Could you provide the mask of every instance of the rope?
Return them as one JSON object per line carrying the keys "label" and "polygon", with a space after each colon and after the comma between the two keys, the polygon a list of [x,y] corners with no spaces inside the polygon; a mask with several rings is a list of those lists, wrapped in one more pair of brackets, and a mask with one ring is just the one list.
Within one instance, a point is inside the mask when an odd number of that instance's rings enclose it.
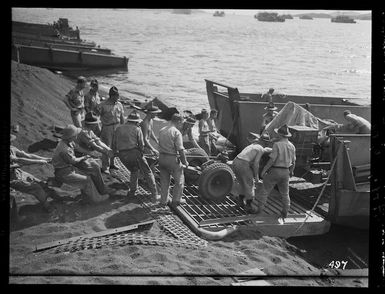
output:
{"label": "rope", "polygon": [[330,172],[328,176],[318,197],[312,208],[308,214],[307,212],[307,215],[303,222],[300,225],[295,231],[294,234],[298,232],[303,226],[306,222],[309,217],[314,210],[318,203],[320,199],[323,194],[327,184],[333,171],[338,157],[340,146],[337,152],[337,155],[333,162],[332,166],[331,167]]}

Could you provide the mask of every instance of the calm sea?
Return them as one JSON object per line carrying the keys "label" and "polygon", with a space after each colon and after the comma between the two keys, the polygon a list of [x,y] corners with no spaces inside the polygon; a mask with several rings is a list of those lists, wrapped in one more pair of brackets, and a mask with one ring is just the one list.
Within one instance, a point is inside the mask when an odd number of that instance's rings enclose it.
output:
{"label": "calm sea", "polygon": [[89,77],[96,77],[106,88],[115,85],[125,96],[142,100],[157,97],[181,110],[190,109],[195,112],[208,105],[204,78],[238,88],[240,92],[258,93],[264,92],[272,86],[279,93],[298,95],[318,95],[357,98],[358,103],[370,104],[371,96],[371,21],[363,21],[357,20],[356,24],[333,23],[328,19],[301,20],[297,18],[280,23],[259,22],[250,15],[227,15],[223,17],[214,17],[209,13],[194,13],[189,15],[175,14],[168,10],[76,9],[16,8],[12,10],[12,20],[40,23],[51,23],[61,17],[69,19],[70,25],[79,27],[82,39],[93,41],[102,47],[111,48],[115,54],[129,57],[128,71],[96,76],[94,72]]}

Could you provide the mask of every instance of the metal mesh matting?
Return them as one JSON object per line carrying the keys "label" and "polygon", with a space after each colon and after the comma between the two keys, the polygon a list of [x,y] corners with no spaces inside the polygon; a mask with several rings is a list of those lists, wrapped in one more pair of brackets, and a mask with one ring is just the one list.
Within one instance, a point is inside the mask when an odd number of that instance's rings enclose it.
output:
{"label": "metal mesh matting", "polygon": [[[168,236],[173,237],[181,242],[186,246],[189,244],[195,247],[204,247],[208,250],[219,250],[223,252],[227,252],[240,257],[245,257],[245,255],[238,251],[230,250],[213,246],[209,246],[207,241],[197,236],[184,224],[177,219],[172,213],[169,207],[162,207],[160,210],[160,206],[153,203],[150,194],[145,184],[144,183],[138,186],[138,192],[135,196],[141,203],[142,205],[152,217],[156,219],[161,228]],[[119,168],[112,171],[112,175],[124,183],[128,186],[129,182],[129,172],[119,159],[120,158],[115,158],[115,165]],[[157,184],[160,185],[159,180],[159,170],[155,167],[155,176]],[[171,186],[174,184],[171,181]],[[170,245],[172,244],[166,243]]]}
{"label": "metal mesh matting", "polygon": [[[195,222],[197,226],[211,220],[227,218],[232,219],[227,223],[210,224],[204,227],[207,229],[211,229],[216,230],[230,227],[236,223],[239,226],[251,224],[247,218],[248,214],[244,208],[240,206],[230,195],[227,195],[223,201],[219,203],[201,198],[199,195],[199,190],[197,185],[185,185],[183,193],[183,197],[186,201],[186,204],[180,205],[181,210],[191,218]],[[268,198],[263,212],[267,215],[281,215],[282,205],[279,195],[272,193]],[[288,214],[295,215],[306,214],[306,210],[300,205],[292,201]],[[157,184],[160,185],[159,177],[156,177]],[[170,186],[172,189],[174,183],[172,179]],[[160,171],[155,167],[156,173]]]}

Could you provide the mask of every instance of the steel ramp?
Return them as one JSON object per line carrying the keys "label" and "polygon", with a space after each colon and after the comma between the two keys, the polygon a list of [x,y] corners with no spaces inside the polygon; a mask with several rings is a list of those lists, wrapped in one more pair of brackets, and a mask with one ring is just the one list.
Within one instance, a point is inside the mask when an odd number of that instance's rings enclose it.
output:
{"label": "steel ramp", "polygon": [[[326,233],[330,227],[330,222],[325,220],[324,217],[316,212],[312,212],[297,201],[295,197],[291,197],[291,206],[287,217],[283,221],[280,217],[282,206],[279,193],[274,190],[268,198],[263,213],[260,215],[248,214],[245,209],[238,205],[232,194],[227,195],[224,201],[220,203],[200,198],[199,193],[198,186],[194,185],[185,185],[183,192],[183,197],[187,203],[172,208],[185,223],[199,236],[203,237],[201,233],[202,230],[216,232],[236,226],[253,226],[264,235],[277,236],[286,238],[294,236],[317,235]],[[154,166],[155,178],[159,190],[160,187],[159,169]],[[139,180],[141,188],[147,190],[146,185],[142,180]],[[170,188],[170,192],[175,184],[171,179]],[[169,195],[170,199],[173,196]]]}

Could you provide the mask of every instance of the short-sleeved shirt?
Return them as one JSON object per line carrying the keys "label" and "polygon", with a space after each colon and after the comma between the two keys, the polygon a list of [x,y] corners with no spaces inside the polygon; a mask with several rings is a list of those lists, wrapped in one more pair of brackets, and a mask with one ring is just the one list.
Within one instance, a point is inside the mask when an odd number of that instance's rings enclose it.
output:
{"label": "short-sleeved shirt", "polygon": [[264,95],[263,93],[262,100],[268,102],[273,102],[273,99],[271,94],[269,93],[265,93]]}
{"label": "short-sleeved shirt", "polygon": [[253,164],[255,160],[260,160],[260,159],[264,153],[264,149],[261,145],[257,144],[251,144],[247,146],[235,157],[244,160],[250,163],[251,164]]}
{"label": "short-sleeved shirt", "polygon": [[103,125],[110,125],[120,123],[120,119],[121,117],[124,113],[124,108],[122,104],[118,101],[114,102],[110,99],[107,100],[102,102],[101,102],[98,107],[101,121]]}
{"label": "short-sleeved shirt", "polygon": [[349,114],[345,116],[345,117],[349,122],[353,128],[358,128],[359,133],[367,133],[367,134],[371,132],[371,123],[365,119],[361,117],[354,114]]}
{"label": "short-sleeved shirt", "polygon": [[148,120],[149,119],[144,119],[141,123],[140,125],[144,138],[150,139],[151,134],[153,127],[153,121],[152,119]]}
{"label": "short-sleeved shirt", "polygon": [[164,127],[159,131],[159,149],[160,153],[169,154],[173,154],[177,155],[177,151],[184,149],[182,135],[180,131],[174,126],[173,125],[169,125]]}
{"label": "short-sleeved shirt", "polygon": [[130,123],[126,123],[126,124],[121,125],[116,128],[114,137],[115,141],[115,146],[117,151],[122,150],[126,150],[136,148],[140,148],[138,149],[143,150],[144,143],[143,140],[143,135],[142,131],[140,127],[134,124]]}
{"label": "short-sleeved shirt", "polygon": [[84,95],[83,90],[79,90],[76,88],[72,89],[66,94],[66,96],[71,104],[72,104],[73,108],[77,108],[82,109],[84,108]]}
{"label": "short-sleeved shirt", "polygon": [[214,118],[210,118],[210,116],[207,120],[207,123],[210,131],[216,131],[216,129],[217,131],[215,122]]}
{"label": "short-sleeved shirt", "polygon": [[296,151],[295,146],[289,141],[284,139],[274,143],[273,146],[271,154],[270,153],[269,157],[275,159],[273,166],[278,167],[283,167],[288,168],[295,163],[296,159],[296,155],[295,153]]}
{"label": "short-sleeved shirt", "polygon": [[90,144],[93,142],[99,141],[101,139],[97,136],[96,136],[92,130],[82,129],[80,133],[78,135],[75,142],[77,144],[81,147],[85,149],[91,150],[93,149]]}
{"label": "short-sleeved shirt", "polygon": [[74,154],[74,145],[73,143],[67,144],[65,141],[61,140],[58,144],[53,154],[52,160],[52,164],[55,169],[58,168],[62,168],[71,166],[77,163],[75,161],[76,158]]}
{"label": "short-sleeved shirt", "polygon": [[91,111],[97,114],[98,114],[99,108],[98,110],[98,106],[100,103],[100,97],[98,93],[99,92],[95,92],[89,91],[84,97],[84,105],[87,112],[89,112]]}
{"label": "short-sleeved shirt", "polygon": [[[209,126],[207,122],[207,120],[203,119],[202,118],[199,122],[199,126],[201,126],[201,131],[208,132],[206,131],[210,131]],[[204,137],[208,136],[208,133],[200,133],[199,137]]]}

